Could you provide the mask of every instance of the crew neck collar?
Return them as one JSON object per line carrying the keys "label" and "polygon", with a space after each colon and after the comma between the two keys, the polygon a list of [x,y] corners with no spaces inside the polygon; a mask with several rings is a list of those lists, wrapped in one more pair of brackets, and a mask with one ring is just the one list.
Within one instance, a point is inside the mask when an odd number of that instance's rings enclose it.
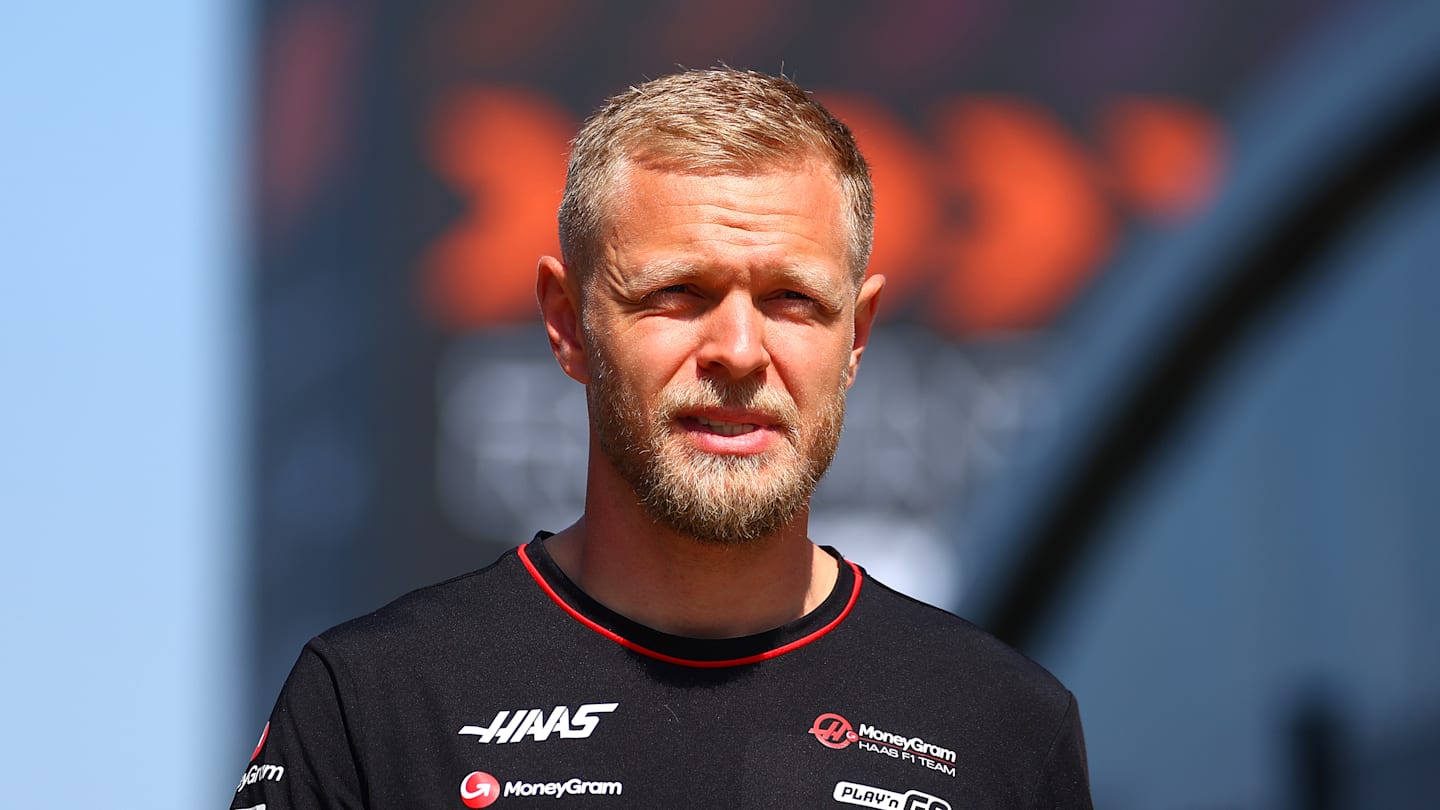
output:
{"label": "crew neck collar", "polygon": [[822,603],[808,614],[774,629],[742,637],[723,639],[702,639],[670,634],[642,625],[604,606],[580,589],[555,563],[542,541],[552,535],[541,531],[531,542],[517,549],[519,558],[539,586],[566,613],[593,631],[639,654],[676,665],[703,668],[734,667],[757,663],[778,657],[815,641],[837,627],[847,616],[857,600],[864,573],[830,547],[821,547],[838,561],[838,575],[831,592]]}

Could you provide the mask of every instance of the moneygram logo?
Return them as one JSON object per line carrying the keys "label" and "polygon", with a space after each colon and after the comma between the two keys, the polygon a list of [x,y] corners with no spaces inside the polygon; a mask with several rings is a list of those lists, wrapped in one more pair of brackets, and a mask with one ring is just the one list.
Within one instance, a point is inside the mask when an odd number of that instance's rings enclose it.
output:
{"label": "moneygram logo", "polygon": [[838,714],[825,713],[817,716],[808,733],[814,736],[821,744],[833,749],[843,749],[854,743],[860,750],[884,755],[894,759],[922,764],[931,770],[939,771],[955,777],[957,756],[955,751],[926,741],[921,738],[893,733],[862,722],[857,729],[847,720]]}
{"label": "moneygram logo", "polygon": [[572,778],[562,782],[530,782],[512,781],[505,784],[503,792],[504,797],[519,796],[525,797],[544,796],[557,798],[582,795],[599,795],[618,796],[623,794],[623,783],[616,781],[589,781],[576,778]]}
{"label": "moneygram logo", "polygon": [[599,723],[598,715],[613,712],[619,703],[580,704],[573,712],[567,706],[557,706],[548,712],[538,708],[529,709],[501,710],[486,726],[466,725],[459,730],[459,735],[476,736],[479,743],[513,743],[528,738],[541,742],[556,734],[563,739],[581,739],[590,737]]}
{"label": "moneygram logo", "polygon": [[475,809],[488,807],[502,797],[532,797],[541,796],[557,798],[586,795],[597,796],[619,796],[623,794],[623,783],[616,781],[595,781],[573,778],[563,781],[539,782],[528,782],[516,780],[506,782],[502,788],[497,778],[487,772],[475,771],[465,776],[460,785],[460,797],[466,807]]}
{"label": "moneygram logo", "polygon": [[943,799],[917,790],[900,793],[876,787],[841,781],[836,784],[832,797],[836,802],[881,810],[952,810],[951,805]]}
{"label": "moneygram logo", "polygon": [[[242,773],[242,777],[236,789],[237,793],[258,782],[268,781],[279,782],[283,780],[285,770],[283,766],[268,764],[256,764],[256,760],[262,752],[265,746],[271,725],[267,722],[257,743],[250,759],[250,767]],[[264,810],[265,805],[261,804],[244,810]]]}
{"label": "moneygram logo", "polygon": [[833,749],[843,749],[858,739],[851,724],[839,714],[827,713],[817,716],[808,733],[814,736],[821,744]]}
{"label": "moneygram logo", "polygon": [[254,764],[244,773],[236,789],[237,793],[250,786],[260,782],[280,782],[284,779],[285,767],[271,764]]}
{"label": "moneygram logo", "polygon": [[474,771],[466,776],[462,781],[460,787],[460,798],[467,808],[486,808],[500,797],[500,787],[497,779],[489,773],[478,771]]}

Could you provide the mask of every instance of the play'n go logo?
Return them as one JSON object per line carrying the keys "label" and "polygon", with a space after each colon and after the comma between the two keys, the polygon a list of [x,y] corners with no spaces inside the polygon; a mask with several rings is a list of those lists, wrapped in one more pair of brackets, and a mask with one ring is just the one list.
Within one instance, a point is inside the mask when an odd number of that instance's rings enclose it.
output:
{"label": "play'n go logo", "polygon": [[832,796],[835,802],[880,810],[952,810],[951,804],[944,799],[916,790],[911,790],[901,793],[877,787],[844,781],[836,783]]}

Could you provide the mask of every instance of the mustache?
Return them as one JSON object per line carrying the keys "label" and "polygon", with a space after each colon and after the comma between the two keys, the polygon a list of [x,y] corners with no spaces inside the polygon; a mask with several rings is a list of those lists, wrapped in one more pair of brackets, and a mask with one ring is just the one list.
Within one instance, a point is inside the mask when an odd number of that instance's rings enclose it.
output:
{"label": "mustache", "polygon": [[775,427],[792,434],[798,433],[800,418],[798,408],[789,396],[754,380],[727,382],[702,377],[693,384],[665,390],[656,406],[657,424],[666,424],[673,420],[677,414],[685,411],[712,408],[733,408],[759,412],[773,422]]}

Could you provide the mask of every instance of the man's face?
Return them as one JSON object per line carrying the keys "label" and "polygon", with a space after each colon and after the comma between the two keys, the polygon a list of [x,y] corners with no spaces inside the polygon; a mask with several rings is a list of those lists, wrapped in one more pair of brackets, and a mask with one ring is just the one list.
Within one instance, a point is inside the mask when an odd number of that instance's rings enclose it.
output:
{"label": "man's face", "polygon": [[584,290],[584,334],[590,374],[588,393],[593,430],[612,467],[638,494],[651,517],[689,536],[708,542],[739,543],[768,535],[804,513],[816,483],[833,458],[843,419],[845,394],[861,352],[856,340],[857,293],[865,333],[881,281],[873,278],[857,291],[848,268],[843,200],[833,173],[819,163],[801,165],[754,175],[699,176],[632,167],[623,173],[610,205],[600,264]]}

